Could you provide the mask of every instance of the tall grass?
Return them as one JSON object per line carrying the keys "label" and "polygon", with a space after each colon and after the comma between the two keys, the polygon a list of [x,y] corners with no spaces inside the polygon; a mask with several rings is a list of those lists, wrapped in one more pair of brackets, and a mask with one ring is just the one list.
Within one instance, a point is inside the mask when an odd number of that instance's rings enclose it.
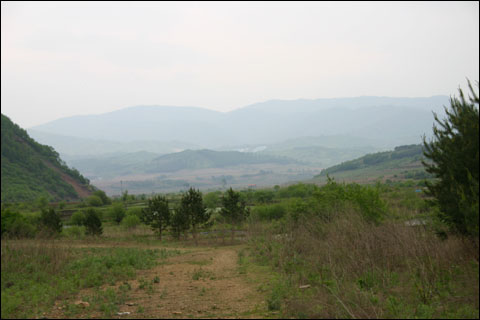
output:
{"label": "tall grass", "polygon": [[255,223],[251,225],[250,230],[252,249],[258,263],[271,265],[281,276],[281,280],[273,284],[266,304],[273,309],[281,309],[286,317],[341,318],[434,318],[438,317],[457,318],[478,318],[479,279],[478,262],[478,251],[470,241],[452,235],[445,240],[439,239],[429,227],[421,226],[413,227],[388,219],[380,223],[372,223],[358,205],[341,204],[332,215],[332,206],[327,220],[323,213],[313,213],[268,224]]}

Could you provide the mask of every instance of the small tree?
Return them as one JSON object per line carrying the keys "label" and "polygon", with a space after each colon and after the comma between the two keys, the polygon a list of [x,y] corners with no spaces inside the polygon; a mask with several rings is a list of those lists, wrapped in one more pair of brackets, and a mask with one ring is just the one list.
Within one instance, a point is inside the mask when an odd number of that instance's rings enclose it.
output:
{"label": "small tree", "polygon": [[179,210],[188,220],[189,225],[192,229],[192,234],[196,245],[198,244],[197,235],[197,229],[200,225],[204,224],[209,220],[210,216],[210,212],[206,210],[206,208],[203,203],[202,194],[199,190],[195,190],[191,186],[187,193],[183,194],[180,205]]}
{"label": "small tree", "polygon": [[90,206],[98,207],[103,205],[102,199],[99,196],[93,195],[87,199],[89,207]]}
{"label": "small tree", "polygon": [[185,212],[183,212],[180,206],[175,209],[175,210],[171,217],[170,225],[172,234],[174,238],[178,240],[179,239],[182,232],[185,234],[185,239],[186,237],[186,232],[188,231],[189,227],[189,221],[188,217]]}
{"label": "small tree", "polygon": [[450,226],[452,230],[461,234],[478,237],[479,233],[479,97],[474,91],[470,82],[467,82],[472,95],[467,102],[461,89],[459,89],[460,98],[450,98],[451,110],[445,109],[447,118],[442,121],[434,114],[435,119],[439,126],[433,127],[434,137],[433,141],[427,142],[423,137],[424,147],[424,155],[430,162],[423,161],[426,171],[434,175],[438,180],[432,183],[427,181],[428,194],[434,197],[433,203],[438,205],[440,209],[439,217]]}
{"label": "small tree", "polygon": [[106,194],[103,190],[95,190],[97,191],[93,192],[93,195],[97,196],[101,199],[103,204],[106,205],[107,205],[111,204],[111,200]]}
{"label": "small tree", "polygon": [[162,240],[162,231],[168,227],[170,220],[170,213],[168,200],[163,196],[158,195],[148,200],[148,204],[147,208],[144,208],[143,211],[142,219],[145,224],[150,225],[152,229],[159,235],[159,239]]}
{"label": "small tree", "polygon": [[120,223],[125,216],[126,214],[124,206],[121,203],[117,202],[115,203],[114,203],[110,211],[110,215],[113,220],[118,224],[120,224]]}
{"label": "small tree", "polygon": [[73,225],[81,226],[85,224],[85,213],[82,211],[77,211],[73,213],[70,219],[70,224]]}
{"label": "small tree", "polygon": [[231,224],[231,240],[233,243],[234,239],[235,226],[237,226],[247,218],[249,214],[249,211],[246,207],[245,201],[242,200],[239,192],[235,192],[231,187],[222,198],[222,202],[223,206],[220,213],[226,220],[227,222]]}
{"label": "small tree", "polygon": [[50,233],[59,233],[62,231],[63,225],[59,215],[57,214],[53,208],[49,208],[51,209],[44,209],[41,211],[40,222],[43,228]]}
{"label": "small tree", "polygon": [[85,220],[86,234],[89,235],[100,235],[103,233],[103,229],[101,220],[97,211],[98,210],[92,209],[94,208],[90,208],[86,210],[85,215]]}

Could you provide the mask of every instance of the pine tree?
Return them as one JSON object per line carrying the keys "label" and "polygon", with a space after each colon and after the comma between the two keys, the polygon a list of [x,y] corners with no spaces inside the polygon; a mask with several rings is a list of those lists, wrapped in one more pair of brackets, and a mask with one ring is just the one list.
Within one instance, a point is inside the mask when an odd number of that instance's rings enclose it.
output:
{"label": "pine tree", "polygon": [[162,238],[162,231],[167,228],[170,222],[170,213],[168,200],[162,196],[156,196],[148,200],[148,206],[142,210],[142,219],[144,223],[151,226],[152,230],[158,233],[160,241]]}
{"label": "pine tree", "polygon": [[192,229],[192,234],[194,238],[196,244],[198,244],[197,237],[197,229],[200,225],[204,224],[209,220],[210,216],[210,212],[206,208],[203,203],[202,193],[198,190],[196,190],[190,187],[189,191],[182,196],[179,210],[188,220],[189,225]]}
{"label": "pine tree", "polygon": [[424,136],[424,156],[430,161],[423,161],[426,171],[432,174],[438,179],[434,182],[427,182],[428,194],[434,197],[433,203],[439,206],[441,219],[450,226],[453,231],[465,235],[478,237],[479,233],[479,108],[479,97],[474,91],[469,81],[468,83],[471,93],[468,102],[460,88],[459,91],[460,98],[450,97],[451,111],[445,107],[447,118],[442,121],[434,114],[435,121],[438,123],[438,127],[433,126],[434,138],[429,143]]}
{"label": "pine tree", "polygon": [[45,230],[52,234],[61,232],[63,227],[62,222],[60,216],[56,213],[54,209],[50,208],[51,209],[42,209],[40,219],[41,223]]}
{"label": "pine tree", "polygon": [[101,220],[98,213],[95,209],[91,208],[90,208],[86,210],[85,215],[85,222],[84,222],[86,229],[86,234],[89,235],[100,235],[103,233],[103,229]]}
{"label": "pine tree", "polygon": [[231,225],[231,239],[233,243],[234,237],[234,232],[235,227],[246,219],[249,213],[248,209],[246,209],[246,205],[244,201],[241,200],[239,192],[235,192],[231,187],[222,198],[222,202],[223,206],[220,213]]}

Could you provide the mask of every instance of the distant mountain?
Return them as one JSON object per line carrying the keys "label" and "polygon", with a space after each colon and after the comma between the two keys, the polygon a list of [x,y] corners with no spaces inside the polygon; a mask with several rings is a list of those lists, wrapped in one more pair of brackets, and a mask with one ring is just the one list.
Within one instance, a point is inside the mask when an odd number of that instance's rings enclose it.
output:
{"label": "distant mountain", "polygon": [[100,157],[70,160],[70,163],[77,168],[87,176],[93,179],[100,179],[111,178],[128,175],[143,174],[169,173],[184,170],[192,170],[210,168],[222,168],[236,166],[245,166],[257,164],[294,164],[299,163],[292,159],[267,155],[234,151],[215,151],[203,149],[204,150],[187,150],[180,152],[163,155],[146,152],[140,152],[124,154],[116,154]]}
{"label": "distant mountain", "polygon": [[429,176],[426,172],[421,162],[423,158],[423,146],[418,144],[416,145],[410,145],[398,146],[392,151],[388,151],[369,154],[359,158],[341,163],[323,170],[316,178],[326,177],[328,175],[332,177],[345,179],[364,178],[375,179],[380,177],[411,178],[423,179]]}
{"label": "distant mountain", "polygon": [[28,136],[27,132],[12,122],[9,118],[2,114],[1,119],[1,202],[31,201],[43,195],[54,200],[76,200],[91,194],[93,188],[89,185],[89,181],[80,174],[77,170],[69,168],[60,158],[58,153],[50,146],[40,144]]}
{"label": "distant mountain", "polygon": [[81,138],[127,142],[138,140],[181,141],[209,149],[246,144],[274,144],[289,139],[310,136],[329,136],[340,135],[372,140],[377,144],[372,147],[393,147],[400,144],[419,143],[422,135],[430,133],[434,122],[432,111],[442,114],[444,105],[448,104],[448,96],[434,96],[427,98],[404,98],[370,97],[284,101],[274,100],[252,105],[226,113],[191,107],[151,106],[132,107],[99,115],[76,116],[57,120],[31,128],[39,132],[50,133]]}

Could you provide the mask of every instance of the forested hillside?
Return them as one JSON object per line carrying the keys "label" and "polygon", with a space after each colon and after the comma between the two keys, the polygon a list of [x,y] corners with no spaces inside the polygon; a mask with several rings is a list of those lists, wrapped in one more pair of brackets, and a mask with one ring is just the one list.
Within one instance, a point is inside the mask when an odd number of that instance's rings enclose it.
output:
{"label": "forested hillside", "polygon": [[89,194],[92,188],[89,184],[89,180],[85,178],[75,169],[71,169],[60,158],[58,153],[50,146],[40,144],[28,136],[26,131],[14,123],[6,116],[2,114],[1,119],[1,202],[29,201],[44,196],[53,200],[73,200]]}
{"label": "forested hillside", "polygon": [[344,162],[338,165],[333,166],[323,170],[317,177],[324,177],[327,175],[344,178],[368,176],[378,178],[382,176],[388,177],[401,175],[404,178],[411,178],[422,179],[428,176],[421,162],[423,158],[423,150],[421,145],[405,145],[396,147],[393,151],[388,151],[369,154],[354,160]]}

